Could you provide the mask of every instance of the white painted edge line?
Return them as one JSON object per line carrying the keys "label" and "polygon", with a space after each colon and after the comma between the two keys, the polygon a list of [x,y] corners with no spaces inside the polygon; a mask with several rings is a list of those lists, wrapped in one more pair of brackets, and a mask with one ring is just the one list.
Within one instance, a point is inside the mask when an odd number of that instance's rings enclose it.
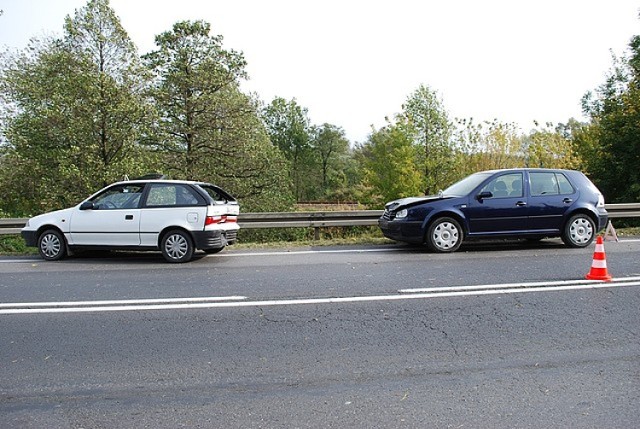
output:
{"label": "white painted edge line", "polygon": [[[572,280],[558,281],[540,282],[493,284],[465,286],[439,287],[402,289],[398,290],[399,293],[422,293],[460,291],[485,290],[490,289],[530,288],[533,287],[547,287],[571,285],[584,285],[602,283],[606,282],[599,280],[585,280]],[[640,280],[640,277],[621,277],[613,280],[613,282],[627,282]]]}
{"label": "white painted edge line", "polygon": [[205,297],[183,298],[170,298],[148,299],[114,300],[90,301],[47,302],[15,303],[0,303],[0,309],[7,308],[44,307],[48,307],[52,308],[59,307],[103,306],[134,305],[146,306],[156,304],[186,304],[191,303],[214,302],[235,301],[246,300],[248,297],[240,296],[227,296],[225,297]]}
{"label": "white painted edge line", "polygon": [[[331,254],[352,253],[367,253],[399,251],[408,250],[401,248],[382,248],[380,249],[351,249],[329,250],[280,251],[266,252],[221,253],[213,255],[205,255],[204,257],[212,258],[229,257],[241,257],[264,256],[302,255],[325,253]],[[0,259],[0,263],[30,263],[37,264],[47,262],[35,256],[33,259]]]}
{"label": "white painted edge line", "polygon": [[222,253],[210,256],[219,257],[236,257],[259,256],[272,256],[295,255],[303,255],[323,253],[333,254],[352,253],[367,253],[384,252],[404,250],[400,248],[385,248],[381,249],[350,249],[328,250],[319,250],[287,251],[261,252],[231,253]]}
{"label": "white painted edge line", "polygon": [[607,283],[595,283],[548,287],[537,287],[506,289],[491,289],[467,291],[455,291],[436,293],[423,293],[388,295],[349,297],[296,299],[261,301],[217,302],[203,303],[155,305],[138,305],[99,307],[42,308],[10,309],[0,310],[0,315],[19,314],[66,313],[82,313],[128,311],[135,311],[193,309],[233,308],[250,307],[265,307],[299,305],[312,305],[385,301],[397,301],[415,299],[424,299],[448,297],[477,296],[539,292],[561,291],[640,286],[640,281],[635,282]]}

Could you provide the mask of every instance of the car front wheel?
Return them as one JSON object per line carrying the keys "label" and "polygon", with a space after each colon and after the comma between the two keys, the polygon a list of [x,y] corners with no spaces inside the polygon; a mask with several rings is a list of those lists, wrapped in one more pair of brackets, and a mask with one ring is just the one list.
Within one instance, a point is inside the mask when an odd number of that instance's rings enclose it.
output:
{"label": "car front wheel", "polygon": [[194,251],[194,247],[192,239],[188,233],[180,230],[171,230],[164,235],[161,241],[161,248],[163,256],[168,262],[177,263],[188,262],[192,258]]}
{"label": "car front wheel", "polygon": [[455,219],[447,217],[441,217],[443,218],[436,219],[430,226],[427,233],[426,243],[429,249],[435,252],[442,253],[447,253],[456,251],[462,243],[463,237],[463,232],[459,224]]}
{"label": "car front wheel", "polygon": [[38,239],[38,247],[39,253],[43,259],[50,261],[56,261],[62,259],[66,254],[66,244],[63,236],[58,230],[51,229],[43,232]]}
{"label": "car front wheel", "polygon": [[595,224],[591,217],[585,214],[578,214],[571,217],[565,226],[562,237],[563,242],[569,247],[580,248],[589,246],[592,242],[595,236]]}

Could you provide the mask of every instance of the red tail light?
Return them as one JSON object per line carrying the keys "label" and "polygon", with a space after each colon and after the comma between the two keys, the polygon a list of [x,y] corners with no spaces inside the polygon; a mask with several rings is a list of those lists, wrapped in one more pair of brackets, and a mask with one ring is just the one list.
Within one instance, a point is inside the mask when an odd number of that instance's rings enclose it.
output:
{"label": "red tail light", "polygon": [[205,226],[214,224],[221,223],[225,221],[225,216],[207,216],[205,219]]}
{"label": "red tail light", "polygon": [[208,225],[216,224],[221,223],[233,223],[237,222],[237,216],[227,215],[222,215],[220,216],[207,216],[205,219],[205,226]]}

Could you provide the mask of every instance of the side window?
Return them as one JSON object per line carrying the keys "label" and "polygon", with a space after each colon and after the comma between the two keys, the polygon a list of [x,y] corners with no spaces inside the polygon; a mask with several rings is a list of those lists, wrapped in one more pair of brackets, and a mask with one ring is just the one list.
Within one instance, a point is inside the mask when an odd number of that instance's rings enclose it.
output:
{"label": "side window", "polygon": [[149,191],[146,204],[149,207],[178,206],[193,206],[202,204],[203,201],[192,188],[186,185],[178,184],[152,184]]}
{"label": "side window", "polygon": [[565,195],[573,194],[575,191],[573,187],[569,181],[564,174],[558,173],[556,173],[556,178],[559,186],[560,192],[560,194]]}
{"label": "side window", "polygon": [[480,190],[483,192],[489,191],[493,194],[493,198],[516,197],[523,197],[523,188],[522,173],[510,173],[508,174],[501,175],[492,180]]}
{"label": "side window", "polygon": [[556,195],[560,194],[560,190],[558,184],[555,173],[551,172],[530,172],[531,196]]}
{"label": "side window", "polygon": [[129,185],[124,184],[111,187],[104,192],[98,195],[91,200],[94,205],[94,209],[99,210],[128,209],[138,208],[144,185],[139,184]]}

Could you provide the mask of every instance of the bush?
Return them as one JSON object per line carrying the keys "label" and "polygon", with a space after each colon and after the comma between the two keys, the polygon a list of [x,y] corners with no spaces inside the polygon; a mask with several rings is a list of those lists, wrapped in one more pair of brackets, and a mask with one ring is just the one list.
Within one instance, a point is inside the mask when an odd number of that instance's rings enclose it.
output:
{"label": "bush", "polygon": [[31,248],[27,247],[23,238],[19,235],[10,234],[8,235],[0,235],[0,254],[31,254],[36,252],[35,248]]}

